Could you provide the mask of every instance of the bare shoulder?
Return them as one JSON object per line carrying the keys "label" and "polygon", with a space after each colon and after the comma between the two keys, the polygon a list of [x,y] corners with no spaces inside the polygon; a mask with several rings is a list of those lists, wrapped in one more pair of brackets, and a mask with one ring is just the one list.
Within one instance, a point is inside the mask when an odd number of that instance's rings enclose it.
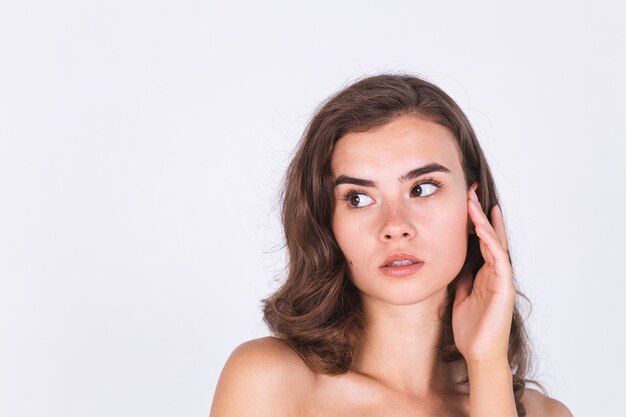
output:
{"label": "bare shoulder", "polygon": [[211,410],[210,417],[269,416],[276,417],[299,414],[299,408],[307,386],[314,383],[314,375],[295,351],[279,338],[271,337],[265,337],[244,342],[233,350],[222,371],[216,389]]}
{"label": "bare shoulder", "polygon": [[522,400],[526,408],[527,413],[527,417],[573,417],[571,412],[564,404],[557,400],[549,397],[545,395],[541,392],[535,389],[530,388],[526,388],[523,395]]}

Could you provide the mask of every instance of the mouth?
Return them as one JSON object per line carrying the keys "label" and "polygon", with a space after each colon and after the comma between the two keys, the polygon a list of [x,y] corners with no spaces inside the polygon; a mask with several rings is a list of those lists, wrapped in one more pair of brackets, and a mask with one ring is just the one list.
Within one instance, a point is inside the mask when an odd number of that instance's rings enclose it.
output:
{"label": "mouth", "polygon": [[388,257],[380,267],[383,273],[384,274],[391,277],[398,278],[410,276],[418,271],[424,263],[424,262],[409,254],[405,253],[397,253]]}
{"label": "mouth", "polygon": [[412,265],[417,263],[419,263],[411,260],[406,259],[408,260],[402,260],[394,261],[388,264],[382,266],[385,267],[394,267]]}
{"label": "mouth", "polygon": [[418,259],[414,256],[408,253],[394,253],[388,257],[383,261],[383,265],[380,267],[388,267],[403,266],[420,263],[424,263]]}

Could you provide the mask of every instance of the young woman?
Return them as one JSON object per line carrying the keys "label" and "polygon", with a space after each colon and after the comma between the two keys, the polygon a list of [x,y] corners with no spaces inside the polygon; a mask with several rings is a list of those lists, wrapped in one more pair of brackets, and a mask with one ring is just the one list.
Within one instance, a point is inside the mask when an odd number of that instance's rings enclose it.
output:
{"label": "young woman", "polygon": [[334,95],[319,108],[307,127],[294,158],[287,171],[282,199],[282,218],[289,257],[288,276],[280,289],[264,301],[265,320],[275,337],[257,339],[238,346],[227,361],[216,389],[210,417],[351,416],[442,416],[503,417],[572,416],[564,405],[527,386],[528,378],[530,350],[517,304],[516,291],[506,230],[493,177],[469,121],[455,102],[439,88],[414,76],[385,74],[362,79]]}

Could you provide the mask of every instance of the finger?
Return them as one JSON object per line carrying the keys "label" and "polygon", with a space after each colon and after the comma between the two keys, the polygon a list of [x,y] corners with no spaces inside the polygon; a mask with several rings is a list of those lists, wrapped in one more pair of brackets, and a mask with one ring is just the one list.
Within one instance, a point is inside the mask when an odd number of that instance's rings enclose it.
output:
{"label": "finger", "polygon": [[492,264],[496,261],[495,260],[485,240],[485,236],[484,235],[488,233],[482,225],[476,225],[476,233],[479,239],[479,244],[480,250],[485,262]]}
{"label": "finger", "polygon": [[[482,225],[486,232],[492,234],[500,242],[500,238],[484,212],[482,210],[479,203],[471,200],[469,206],[470,204],[469,212],[473,222],[474,222],[475,226]],[[505,244],[499,243],[504,247]]]}
{"label": "finger", "polygon": [[470,295],[471,291],[471,278],[472,278],[471,274],[465,274],[458,282],[457,287],[455,295],[454,306],[456,306],[462,302]]}
{"label": "finger", "polygon": [[[507,252],[496,231],[482,209],[475,192],[471,189],[469,192],[470,197],[468,202],[470,207],[469,208],[470,217],[474,223],[478,234],[478,226],[480,226],[484,231],[479,235],[480,247],[482,255],[486,262],[495,263],[496,256],[493,250],[491,250],[490,246],[486,244],[485,238],[487,234],[491,236],[494,241],[506,252]],[[496,224],[499,219],[495,219]]]}
{"label": "finger", "polygon": [[480,208],[480,203],[477,202],[477,199],[470,198],[468,201],[470,217],[475,226],[476,235],[478,236],[479,240],[479,245],[481,253],[486,262],[493,263],[494,259],[489,250],[482,237],[484,233],[488,233],[483,229],[479,235],[478,226],[482,224],[488,223],[484,214]]}
{"label": "finger", "polygon": [[486,231],[493,233],[497,237],[496,233],[488,219],[486,214],[483,211],[480,205],[480,203],[474,200],[468,200],[469,206],[468,210],[471,218],[475,226],[482,225]]}
{"label": "finger", "polygon": [[502,215],[500,209],[501,208],[497,205],[492,208],[492,219],[493,224],[490,222],[488,228],[486,223],[482,223],[482,226],[486,228],[488,233],[499,243],[506,254],[506,258],[509,258],[508,251],[508,240]]}
{"label": "finger", "polygon": [[[481,204],[476,194],[472,189],[468,193],[468,204],[470,207],[468,210],[472,221],[475,225],[481,222],[489,222],[482,210]],[[472,208],[476,208],[478,210],[472,210]]]}
{"label": "finger", "polygon": [[503,215],[501,209],[499,205],[495,205],[492,209],[492,221],[494,229],[500,240],[505,250],[508,252],[509,247],[507,234],[506,231],[506,226],[504,222]]}
{"label": "finger", "polygon": [[[495,265],[496,271],[499,275],[505,275],[510,269],[510,265],[507,253],[500,242],[497,238],[494,233],[490,233],[483,224],[479,224],[476,228],[479,237],[485,244],[487,248],[487,252],[491,255],[492,260],[491,262]],[[485,262],[489,262],[489,259],[485,258]]]}

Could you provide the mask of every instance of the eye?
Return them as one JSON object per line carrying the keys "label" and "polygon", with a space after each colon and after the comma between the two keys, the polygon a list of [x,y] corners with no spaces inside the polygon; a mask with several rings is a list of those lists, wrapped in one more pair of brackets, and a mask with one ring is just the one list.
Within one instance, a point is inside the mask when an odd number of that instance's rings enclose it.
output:
{"label": "eye", "polygon": [[350,206],[357,208],[365,207],[366,206],[372,204],[373,200],[368,196],[366,194],[360,193],[352,193],[352,194],[348,196],[347,200]]}
{"label": "eye", "polygon": [[419,184],[415,184],[411,190],[411,197],[427,197],[435,193],[439,187],[438,185],[429,183],[430,182],[426,182]]}

